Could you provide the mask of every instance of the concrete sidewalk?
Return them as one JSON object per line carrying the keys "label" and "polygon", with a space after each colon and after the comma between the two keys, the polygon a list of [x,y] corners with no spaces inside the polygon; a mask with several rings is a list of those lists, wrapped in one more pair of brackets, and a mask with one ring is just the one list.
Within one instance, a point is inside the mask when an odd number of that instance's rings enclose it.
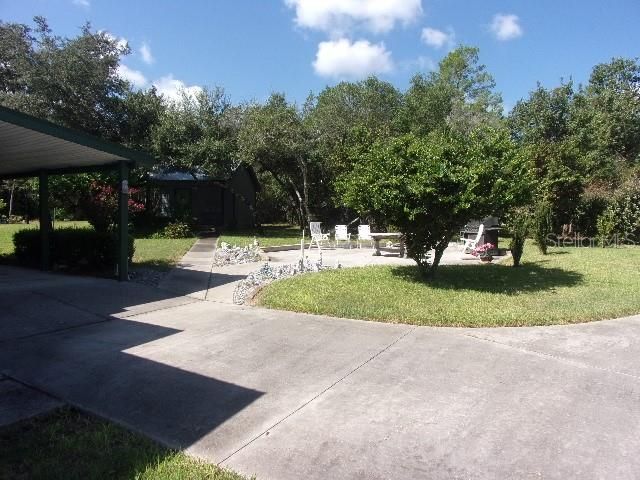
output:
{"label": "concrete sidewalk", "polygon": [[261,479],[392,478],[551,478],[555,479],[638,478],[640,474],[640,329],[640,317],[571,326],[506,329],[440,329],[339,319],[206,302],[157,289],[105,280],[72,278],[0,267],[0,373],[75,405],[133,428],[165,443]]}

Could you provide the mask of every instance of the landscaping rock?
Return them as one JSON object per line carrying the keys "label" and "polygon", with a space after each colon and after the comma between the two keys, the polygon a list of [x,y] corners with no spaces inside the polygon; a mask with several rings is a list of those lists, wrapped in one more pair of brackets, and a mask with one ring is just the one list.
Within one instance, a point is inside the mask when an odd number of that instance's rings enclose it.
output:
{"label": "landscaping rock", "polygon": [[[233,300],[234,304],[243,304],[254,295],[257,290],[274,281],[294,276],[300,274],[314,272],[331,269],[335,267],[323,265],[321,256],[318,261],[312,262],[306,257],[296,264],[274,265],[267,263],[238,283],[234,291]],[[342,268],[339,264],[335,268]]]}
{"label": "landscaping rock", "polygon": [[216,249],[214,255],[214,265],[219,266],[232,265],[248,263],[260,261],[262,258],[262,254],[259,246],[257,243],[244,247],[232,246],[222,241]]}

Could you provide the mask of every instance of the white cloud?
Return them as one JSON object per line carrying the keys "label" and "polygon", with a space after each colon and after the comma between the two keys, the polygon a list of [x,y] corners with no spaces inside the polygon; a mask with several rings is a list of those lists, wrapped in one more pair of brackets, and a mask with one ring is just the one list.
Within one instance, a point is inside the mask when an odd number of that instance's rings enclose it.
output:
{"label": "white cloud", "polygon": [[79,6],[85,8],[89,8],[90,6],[90,1],[88,0],[72,0],[72,3],[77,6]]}
{"label": "white cloud", "polygon": [[124,50],[128,49],[128,41],[126,38],[122,37],[118,37],[105,30],[99,30],[98,33],[100,33],[107,37],[110,41],[116,42],[117,46],[120,50]]}
{"label": "white cloud", "polygon": [[353,42],[345,38],[337,40],[320,42],[313,66],[317,74],[325,77],[358,79],[373,74],[390,72],[393,68],[391,53],[387,51],[383,43],[373,44],[365,40]]}
{"label": "white cloud", "polygon": [[420,71],[433,71],[437,69],[437,64],[432,58],[424,56],[419,56],[414,59],[405,60],[399,63],[399,65],[402,69],[406,71],[415,72],[416,69]]}
{"label": "white cloud", "polygon": [[172,73],[153,82],[153,86],[157,89],[158,93],[164,96],[167,100],[176,102],[181,100],[183,93],[190,97],[194,97],[203,90],[200,86],[187,86],[183,81],[174,78]]}
{"label": "white cloud", "polygon": [[148,81],[142,72],[130,68],[124,64],[120,64],[117,69],[117,73],[119,77],[130,82],[134,86],[138,88],[142,88],[147,85]]}
{"label": "white cloud", "polygon": [[449,28],[448,32],[428,27],[422,29],[421,37],[422,41],[428,45],[437,48],[441,48],[446,45],[446,46],[451,47],[455,42],[455,34],[453,30]]}
{"label": "white cloud", "polygon": [[284,0],[287,6],[294,9],[296,14],[295,21],[298,26],[328,32],[335,36],[344,34],[352,28],[364,28],[375,33],[383,33],[392,30],[397,22],[407,24],[414,20],[422,14],[422,7],[421,0]]}
{"label": "white cloud", "polygon": [[140,54],[144,62],[149,65],[153,64],[155,62],[155,58],[153,56],[149,45],[145,42],[144,41],[140,49]]}
{"label": "white cloud", "polygon": [[490,28],[498,40],[504,41],[517,38],[523,35],[523,30],[520,24],[520,20],[518,16],[513,14],[496,14],[493,18]]}

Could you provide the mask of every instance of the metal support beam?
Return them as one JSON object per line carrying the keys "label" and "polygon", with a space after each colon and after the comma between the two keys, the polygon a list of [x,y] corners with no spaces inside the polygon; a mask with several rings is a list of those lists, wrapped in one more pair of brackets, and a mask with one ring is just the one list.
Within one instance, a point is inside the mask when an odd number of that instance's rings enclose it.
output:
{"label": "metal support beam", "polygon": [[119,194],[118,235],[119,250],[118,261],[118,281],[128,281],[128,258],[129,254],[128,247],[128,209],[129,189],[128,185],[129,169],[129,165],[124,161],[119,163],[119,181],[118,190]]}
{"label": "metal support beam", "polygon": [[41,270],[50,270],[50,240],[51,222],[49,208],[48,175],[45,173],[39,173],[39,213],[40,231],[41,253]]}

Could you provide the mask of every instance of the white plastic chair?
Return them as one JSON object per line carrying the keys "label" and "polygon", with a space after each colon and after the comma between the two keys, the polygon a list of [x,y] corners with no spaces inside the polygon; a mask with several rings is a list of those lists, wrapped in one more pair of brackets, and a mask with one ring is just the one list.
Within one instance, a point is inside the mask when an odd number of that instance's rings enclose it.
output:
{"label": "white plastic chair", "polygon": [[315,242],[319,250],[321,250],[321,246],[322,242],[329,240],[329,234],[322,233],[321,228],[321,222],[310,222],[311,244]]}
{"label": "white plastic chair", "polygon": [[350,234],[347,230],[347,225],[335,225],[335,233],[334,238],[336,247],[338,246],[338,242],[342,241],[347,242],[350,249],[351,247]]}
{"label": "white plastic chair", "polygon": [[367,241],[371,242],[372,247],[373,245],[373,239],[371,235],[370,225],[364,225],[360,224],[362,225],[358,225],[358,248],[361,248],[362,242],[363,241]]}
{"label": "white plastic chair", "polygon": [[475,239],[461,238],[460,239],[463,244],[463,253],[471,253],[476,247],[478,243],[482,237],[484,233],[484,224],[480,223],[477,234]]}

